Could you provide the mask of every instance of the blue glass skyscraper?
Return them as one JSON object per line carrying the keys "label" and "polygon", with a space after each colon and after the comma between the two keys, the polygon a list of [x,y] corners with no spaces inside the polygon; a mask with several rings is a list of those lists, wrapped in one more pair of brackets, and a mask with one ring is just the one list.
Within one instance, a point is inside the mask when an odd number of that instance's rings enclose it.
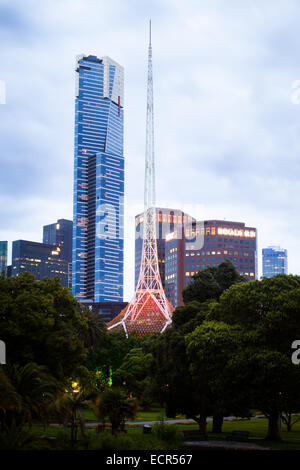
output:
{"label": "blue glass skyscraper", "polygon": [[278,274],[287,274],[287,250],[276,246],[270,246],[270,247],[262,249],[262,257],[263,273],[263,277],[272,277]]}
{"label": "blue glass skyscraper", "polygon": [[80,300],[89,300],[94,302],[123,301],[123,228],[124,166],[123,143],[123,124],[124,72],[121,66],[108,57],[84,56],[77,56],[76,81],[75,116],[74,195],[73,218],[72,275],[72,292]]}

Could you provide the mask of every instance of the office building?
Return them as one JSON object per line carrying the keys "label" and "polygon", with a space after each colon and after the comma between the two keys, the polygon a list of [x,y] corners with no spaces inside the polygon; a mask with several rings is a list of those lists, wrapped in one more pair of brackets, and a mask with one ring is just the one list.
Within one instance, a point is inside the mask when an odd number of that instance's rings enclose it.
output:
{"label": "office building", "polygon": [[104,322],[108,323],[116,317],[120,312],[122,310],[127,307],[128,303],[126,302],[90,302],[84,300],[80,302],[82,306],[88,307],[92,313],[96,313],[101,316]]}
{"label": "office building", "polygon": [[69,220],[64,219],[60,219],[55,223],[43,226],[43,243],[46,244],[55,246],[60,248],[61,258],[65,260],[70,263],[72,262],[72,238],[73,222]]}
{"label": "office building", "polygon": [[[179,234],[183,230],[183,226],[189,224],[195,220],[192,217],[180,210],[165,208],[156,208],[156,234],[157,242],[158,262],[160,275],[163,287],[165,288],[165,245],[167,236],[171,233],[178,230]],[[136,287],[139,276],[141,261],[143,242],[143,223],[144,213],[136,215],[135,220],[135,287]]]}
{"label": "office building", "polygon": [[75,122],[74,187],[72,275],[72,292],[78,300],[88,300],[92,302],[123,302],[123,228],[124,166],[123,143],[123,115],[124,75],[123,68],[110,58],[80,55],[77,59],[76,74]]}
{"label": "office building", "polygon": [[190,281],[193,275],[209,266],[217,266],[222,262],[226,260],[231,261],[239,273],[244,276],[246,280],[252,280],[257,278],[257,232],[255,228],[251,227],[246,227],[244,223],[215,220],[208,220],[192,223],[190,227],[186,227],[184,233],[184,240],[181,239],[175,231],[167,236],[165,248],[165,285],[166,295],[173,306],[182,305],[182,290]]}
{"label": "office building", "polygon": [[64,259],[68,264],[68,281],[67,286],[72,290],[72,246],[73,226],[73,222],[69,220],[63,219],[59,219],[56,223],[50,224],[43,227],[43,243],[52,245],[60,248],[61,259]]}
{"label": "office building", "polygon": [[272,277],[278,274],[287,274],[287,250],[283,249],[278,246],[271,246],[262,249],[262,273],[263,277]]}
{"label": "office building", "polygon": [[7,241],[0,241],[0,275],[2,274],[6,275],[7,271],[7,248],[8,244]]}
{"label": "office building", "polygon": [[24,272],[29,272],[33,274],[37,280],[43,280],[44,277],[53,277],[57,276],[60,277],[62,285],[67,288],[68,282],[68,265],[67,261],[61,258],[61,252],[59,247],[55,247],[52,245],[29,241],[21,240],[13,241],[12,248],[12,276],[17,276]]}

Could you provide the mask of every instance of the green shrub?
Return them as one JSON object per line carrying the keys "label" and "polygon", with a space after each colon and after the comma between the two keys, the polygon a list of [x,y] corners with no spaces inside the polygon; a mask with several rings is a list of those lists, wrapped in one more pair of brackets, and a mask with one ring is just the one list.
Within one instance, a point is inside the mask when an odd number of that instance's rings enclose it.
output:
{"label": "green shrub", "polygon": [[113,435],[109,432],[104,432],[97,435],[95,440],[93,435],[92,445],[96,444],[96,448],[103,450],[133,450],[133,441],[130,437],[125,434],[119,434]]}
{"label": "green shrub", "polygon": [[11,427],[1,432],[0,437],[0,451],[7,450],[12,450],[16,451],[23,450],[48,450],[51,448],[48,442],[40,438],[27,429],[17,425],[13,423]]}
{"label": "green shrub", "polygon": [[179,446],[182,440],[181,435],[177,429],[178,428],[174,425],[166,425],[162,420],[162,422],[153,426],[153,432],[154,434],[158,439],[163,441],[170,445],[175,446],[175,447]]}
{"label": "green shrub", "polygon": [[145,435],[137,433],[131,434],[126,434],[120,433],[113,435],[108,431],[98,434],[93,432],[89,433],[85,441],[80,440],[80,447],[78,448],[93,450],[118,450],[116,451],[125,450],[167,450],[168,446],[155,435]]}

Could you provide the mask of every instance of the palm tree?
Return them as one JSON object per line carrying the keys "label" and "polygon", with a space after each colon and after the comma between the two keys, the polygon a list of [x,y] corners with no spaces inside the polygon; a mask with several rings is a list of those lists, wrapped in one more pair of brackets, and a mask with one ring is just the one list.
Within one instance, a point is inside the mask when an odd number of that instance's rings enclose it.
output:
{"label": "palm tree", "polygon": [[45,368],[34,363],[29,363],[24,366],[14,365],[4,365],[0,377],[0,398],[2,413],[2,419],[1,423],[3,428],[9,428],[14,423],[17,425],[29,424],[30,426],[33,418],[41,418],[45,413],[50,402],[55,399],[55,395],[57,390],[57,383],[53,377],[47,373]]}
{"label": "palm tree", "polygon": [[85,417],[83,411],[84,408],[88,408],[90,405],[89,397],[92,396],[93,390],[88,390],[85,388],[80,386],[78,382],[73,381],[58,397],[55,404],[57,413],[63,419],[63,423],[65,426],[69,424],[71,429],[71,448],[74,448],[75,442],[77,441],[78,431],[78,427],[80,427],[81,435],[85,438]]}
{"label": "palm tree", "polygon": [[112,427],[112,434],[116,434],[119,430],[124,431],[126,419],[134,419],[136,415],[138,407],[138,403],[136,399],[127,397],[124,391],[119,388],[108,388],[95,399],[91,406],[96,417],[103,423],[105,423],[106,416],[109,420]]}
{"label": "palm tree", "polygon": [[3,434],[7,427],[6,423],[8,415],[18,415],[22,413],[22,399],[20,395],[16,391],[9,379],[5,374],[3,368],[0,368],[0,430]]}
{"label": "palm tree", "polygon": [[23,450],[49,450],[49,445],[46,441],[41,439],[35,434],[31,432],[27,429],[24,429],[22,425],[17,425],[14,421],[11,426],[7,429],[5,433],[0,433],[0,451],[4,450],[6,451],[12,450],[16,451]]}
{"label": "palm tree", "polygon": [[106,328],[103,320],[101,316],[97,313],[92,312],[86,307],[84,307],[82,312],[87,321],[87,326],[85,330],[80,331],[79,335],[80,339],[84,342],[84,346],[88,348],[94,347],[98,346],[101,342],[105,334]]}

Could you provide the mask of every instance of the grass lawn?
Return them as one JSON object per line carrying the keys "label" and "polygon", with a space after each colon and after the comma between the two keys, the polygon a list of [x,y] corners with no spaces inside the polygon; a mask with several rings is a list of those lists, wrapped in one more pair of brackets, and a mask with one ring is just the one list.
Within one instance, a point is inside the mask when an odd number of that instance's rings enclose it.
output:
{"label": "grass lawn", "polygon": [[163,408],[158,408],[152,407],[151,411],[147,411],[139,410],[136,417],[135,421],[159,421],[163,418],[164,419],[166,419],[165,409]]}
{"label": "grass lawn", "polygon": [[[146,411],[140,410],[138,411],[136,419],[133,421],[159,421],[163,418],[166,419],[165,410],[164,408],[154,407],[152,407],[151,411]],[[88,409],[89,410],[84,410],[85,417],[88,422],[97,422],[97,420],[92,410]],[[181,417],[180,415],[179,418]]]}
{"label": "grass lawn", "polygon": [[[249,441],[270,449],[287,450],[300,450],[300,422],[295,424],[291,432],[287,432],[285,426],[281,426],[281,432],[282,442],[276,443],[263,440],[267,434],[268,422],[267,418],[254,418],[252,419],[235,419],[225,420],[223,426],[221,434],[212,434],[212,421],[208,422],[207,428],[209,440],[217,439],[218,440],[226,440],[226,437],[230,435],[233,430],[243,430],[249,432]],[[197,423],[186,423],[184,424],[175,424],[176,428],[180,431],[187,430],[199,430]],[[136,433],[142,432],[140,426],[134,425],[127,426],[128,432],[133,433],[138,432]]]}
{"label": "grass lawn", "polygon": [[[276,443],[265,441],[264,439],[267,433],[268,425],[268,420],[265,418],[254,418],[250,419],[236,419],[224,420],[224,422],[221,434],[212,434],[212,421],[208,422],[207,429],[209,439],[224,439],[231,434],[233,430],[249,431],[249,442],[253,442],[266,448],[282,450],[300,450],[300,422],[295,424],[290,432],[287,432],[285,426],[281,425],[281,432],[282,442]],[[182,431],[188,429],[198,429],[197,424],[177,424],[176,426]]]}
{"label": "grass lawn", "polygon": [[[212,421],[208,422],[207,430],[209,440],[225,440],[228,435],[234,430],[242,430],[249,431],[249,441],[270,449],[287,450],[300,450],[300,422],[295,424],[291,432],[287,432],[285,426],[282,425],[281,432],[282,442],[274,443],[264,440],[267,433],[268,422],[266,418],[255,418],[251,419],[232,419],[224,421],[222,433],[216,434],[212,434]],[[136,436],[137,440],[147,440],[147,435],[142,435],[142,426],[138,424],[138,421],[145,420],[160,420],[162,415],[162,409],[158,408],[148,412],[140,412],[136,421],[137,424],[126,425],[127,434],[132,437]],[[51,426],[44,431],[40,426],[34,427],[34,431],[40,435],[45,433],[48,436],[57,436],[65,429],[61,426],[57,427]],[[174,425],[178,431],[198,429],[198,425],[192,422],[190,423],[178,424]],[[95,433],[95,427],[88,427],[87,433]],[[108,428],[106,432],[110,432]],[[149,444],[151,439],[149,437]]]}

